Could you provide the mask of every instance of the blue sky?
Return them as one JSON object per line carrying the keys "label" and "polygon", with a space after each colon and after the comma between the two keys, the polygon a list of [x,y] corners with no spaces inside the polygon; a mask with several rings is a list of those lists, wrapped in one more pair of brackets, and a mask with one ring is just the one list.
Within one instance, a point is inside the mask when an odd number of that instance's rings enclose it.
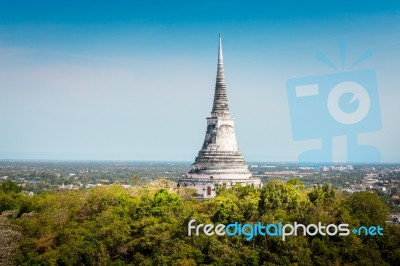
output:
{"label": "blue sky", "polygon": [[[320,146],[320,140],[293,141],[286,87],[286,81],[293,78],[330,74],[350,70],[349,65],[364,51],[370,49],[373,56],[352,70],[372,69],[376,70],[382,125],[382,130],[358,134],[359,143],[377,146],[384,162],[400,162],[399,143],[400,125],[398,121],[400,92],[398,71],[400,63],[400,3],[396,1],[383,1],[372,3],[361,1],[335,1],[323,4],[319,1],[268,3],[264,1],[142,1],[138,3],[130,1],[15,1],[7,3],[3,1],[0,6],[0,159],[98,159],[121,160],[193,160],[202,144],[206,127],[205,117],[210,114],[216,73],[218,34],[222,32],[228,96],[232,114],[236,119],[236,129],[239,145],[247,160],[268,161],[297,161],[300,152]],[[316,52],[321,52],[341,68],[333,69],[314,58]],[[339,42],[347,42],[346,62],[342,69]],[[345,149],[337,148],[337,160],[345,158]]]}

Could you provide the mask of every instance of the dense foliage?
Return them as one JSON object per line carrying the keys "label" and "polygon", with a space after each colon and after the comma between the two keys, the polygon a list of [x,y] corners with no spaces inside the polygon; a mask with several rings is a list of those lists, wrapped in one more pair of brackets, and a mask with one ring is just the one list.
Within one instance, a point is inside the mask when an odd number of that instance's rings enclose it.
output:
{"label": "dense foliage", "polygon": [[[375,194],[366,191],[346,196],[328,186],[320,187],[307,191],[298,180],[283,182],[274,180],[269,182],[261,189],[250,187],[221,188],[217,197],[211,200],[199,201],[192,196],[192,191],[187,189],[175,190],[173,183],[159,182],[140,187],[103,186],[81,191],[69,191],[37,195],[32,197],[25,196],[12,183],[0,187],[0,234],[0,238],[7,242],[1,248],[9,247],[7,255],[0,258],[9,263],[13,261],[19,265],[237,265],[400,265],[400,228],[384,225],[389,210]],[[200,223],[261,222],[265,224],[281,221],[285,223],[348,223],[352,226],[367,225],[380,225],[384,227],[384,236],[357,236],[353,234],[344,237],[334,236],[292,236],[283,241],[279,237],[259,236],[247,242],[244,236],[188,236],[187,225],[192,218]]]}

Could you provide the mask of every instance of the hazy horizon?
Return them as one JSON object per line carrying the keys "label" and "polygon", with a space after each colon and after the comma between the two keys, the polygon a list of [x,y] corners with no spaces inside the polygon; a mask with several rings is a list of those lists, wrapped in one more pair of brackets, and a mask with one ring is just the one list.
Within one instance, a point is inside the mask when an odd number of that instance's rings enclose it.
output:
{"label": "hazy horizon", "polygon": [[[79,162],[86,163],[183,163],[192,164],[194,160],[190,161],[186,160],[120,160],[106,159],[102,160],[82,159],[0,159],[0,163],[9,162],[13,162],[20,163],[18,162],[38,163],[42,162],[47,163],[47,162],[52,163],[81,163]],[[285,164],[283,165],[290,164],[288,165],[298,164],[303,166],[318,165],[322,166],[339,165],[345,166],[348,165],[358,166],[359,165],[399,165],[400,163],[396,162],[304,162],[300,163],[297,161],[246,161],[246,164],[250,165],[253,164],[278,164],[276,165]]]}

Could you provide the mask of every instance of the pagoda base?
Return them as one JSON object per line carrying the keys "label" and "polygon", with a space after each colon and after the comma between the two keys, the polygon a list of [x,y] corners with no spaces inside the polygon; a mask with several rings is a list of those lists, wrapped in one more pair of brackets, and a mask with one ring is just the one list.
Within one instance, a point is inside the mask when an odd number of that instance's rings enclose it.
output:
{"label": "pagoda base", "polygon": [[232,174],[218,175],[218,179],[212,176],[204,174],[189,174],[191,175],[186,177],[178,179],[178,187],[184,188],[186,187],[195,189],[197,193],[197,197],[201,199],[210,198],[214,198],[216,195],[216,189],[219,187],[224,187],[229,188],[239,184],[242,186],[250,186],[252,185],[257,188],[261,188],[262,186],[261,180],[258,178],[254,178],[249,174],[237,174],[236,176],[232,176]]}

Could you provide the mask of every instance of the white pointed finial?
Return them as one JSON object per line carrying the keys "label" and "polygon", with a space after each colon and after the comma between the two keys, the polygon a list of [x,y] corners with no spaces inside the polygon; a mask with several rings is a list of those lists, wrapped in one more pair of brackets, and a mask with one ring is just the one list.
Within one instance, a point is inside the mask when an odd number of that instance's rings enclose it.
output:
{"label": "white pointed finial", "polygon": [[222,44],[222,38],[220,33],[219,36],[219,41],[218,56],[218,64],[223,64],[223,59]]}

